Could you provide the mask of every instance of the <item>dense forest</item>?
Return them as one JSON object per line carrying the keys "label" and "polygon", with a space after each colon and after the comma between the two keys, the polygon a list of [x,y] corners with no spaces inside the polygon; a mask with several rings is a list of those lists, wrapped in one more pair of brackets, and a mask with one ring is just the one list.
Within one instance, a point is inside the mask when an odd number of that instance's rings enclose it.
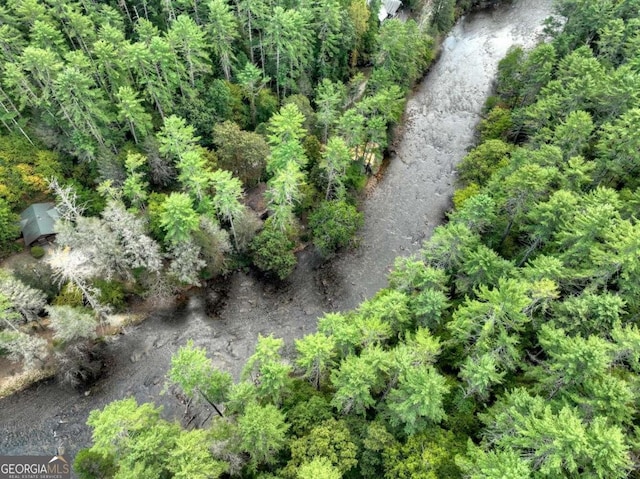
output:
{"label": "dense forest", "polygon": [[636,216],[640,200],[639,177],[639,2],[631,0],[560,0],[555,8],[566,21],[546,25],[554,39],[530,51],[514,48],[500,64],[494,97],[489,98],[479,130],[479,143],[459,165],[460,185],[448,223],[437,228],[417,257],[398,259],[387,288],[349,313],[328,313],[318,321],[318,332],[296,341],[294,357],[282,356],[283,340],[262,336],[237,383],[227,373],[214,369],[204,350],[188,343],[173,356],[168,378],[188,396],[210,406],[217,416],[203,429],[185,429],[161,419],[158,408],[126,398],[91,414],[88,423],[93,429],[94,445],[78,454],[75,467],[82,477],[125,477],[398,478],[621,478],[638,476],[640,445],[638,431],[640,331],[636,322],[640,308],[640,231]]}
{"label": "dense forest", "polygon": [[[391,19],[380,25],[378,18],[379,3],[362,0],[305,2],[227,1],[105,1],[9,0],[0,7],[0,121],[5,130],[0,137],[0,258],[21,249],[18,213],[34,202],[55,200],[58,214],[56,245],[35,267],[28,263],[0,272],[0,354],[31,368],[50,368],[52,347],[58,367],[72,383],[93,375],[92,345],[98,322],[123,309],[130,298],[168,299],[183,289],[239,268],[255,267],[275,279],[285,279],[296,266],[295,250],[312,243],[324,257],[351,243],[363,219],[356,202],[369,174],[379,168],[394,126],[401,118],[407,93],[434,57],[434,37],[451,26],[455,15],[454,0],[440,0],[436,11],[420,23]],[[35,258],[45,255],[40,245],[30,249]],[[53,330],[53,341],[43,338],[48,327]]]}
{"label": "dense forest", "polygon": [[[74,458],[79,477],[184,478],[238,477],[273,478],[613,478],[638,477],[639,462],[640,280],[639,172],[640,158],[640,3],[636,0],[557,0],[556,9],[563,22],[547,22],[552,40],[529,51],[515,48],[503,60],[479,130],[479,143],[460,164],[455,208],[415,257],[398,259],[386,288],[351,312],[329,313],[318,320],[318,332],[295,341],[295,354],[284,354],[283,340],[261,336],[238,381],[213,367],[204,350],[188,343],[173,356],[167,381],[213,412],[205,429],[185,428],[162,418],[160,408],[125,398],[89,415],[94,444]],[[36,333],[43,308],[54,334],[55,354],[71,383],[91,373],[91,350],[98,320],[123,305],[128,295],[162,297],[216,275],[250,264],[284,279],[295,265],[295,246],[311,240],[325,256],[350,242],[362,219],[355,206],[358,190],[385,153],[391,126],[400,120],[406,94],[434,56],[434,38],[453,24],[454,1],[436,0],[428,24],[391,20],[378,24],[376,2],[334,0],[270,4],[261,0],[217,1],[117,1],[8,0],[0,9],[0,116],[7,133],[0,138],[0,240],[6,254],[14,248],[16,213],[35,199],[55,197],[62,219],[58,224],[57,248],[45,256],[50,272],[37,275],[25,270],[0,273],[0,352],[29,366],[42,364],[47,342]],[[265,182],[266,221],[258,217],[243,200],[244,191]]]}

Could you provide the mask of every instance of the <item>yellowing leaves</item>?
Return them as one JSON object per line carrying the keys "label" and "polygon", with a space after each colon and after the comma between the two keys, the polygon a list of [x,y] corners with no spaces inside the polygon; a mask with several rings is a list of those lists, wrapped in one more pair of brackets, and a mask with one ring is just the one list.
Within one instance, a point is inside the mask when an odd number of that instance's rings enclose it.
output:
{"label": "yellowing leaves", "polygon": [[0,185],[0,197],[5,198],[12,208],[17,211],[40,199],[43,193],[47,192],[48,188],[47,179],[60,175],[61,167],[57,153],[31,146],[26,140],[13,136],[0,136],[0,177],[3,181]]}

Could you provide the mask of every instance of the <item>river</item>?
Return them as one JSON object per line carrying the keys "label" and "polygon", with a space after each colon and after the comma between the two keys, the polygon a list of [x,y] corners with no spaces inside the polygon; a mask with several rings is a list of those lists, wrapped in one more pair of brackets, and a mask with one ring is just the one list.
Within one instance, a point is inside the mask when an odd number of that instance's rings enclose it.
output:
{"label": "river", "polygon": [[181,420],[187,408],[173,389],[164,390],[171,354],[192,337],[197,346],[206,346],[216,366],[238,375],[246,358],[252,353],[258,334],[273,334],[286,340],[286,354],[293,352],[293,339],[315,330],[316,320],[323,312],[351,309],[386,285],[387,274],[396,256],[414,253],[442,220],[451,203],[455,179],[455,167],[472,145],[483,102],[489,93],[498,63],[512,44],[533,45],[542,35],[541,22],[550,14],[552,0],[516,0],[512,4],[472,14],[460,20],[443,43],[441,56],[410,98],[406,107],[404,131],[381,181],[369,194],[363,206],[365,221],[359,247],[341,254],[325,264],[311,251],[300,252],[298,266],[289,281],[278,285],[265,282],[252,274],[234,273],[226,282],[219,302],[210,316],[206,314],[208,298],[219,294],[214,291],[195,293],[181,309],[157,310],[143,323],[112,339],[106,347],[111,371],[85,394],[63,389],[50,380],[0,401],[0,454],[53,454],[60,445],[73,457],[78,449],[90,444],[90,429],[85,425],[89,411],[133,394],[139,402],[151,401],[163,405],[165,417]]}

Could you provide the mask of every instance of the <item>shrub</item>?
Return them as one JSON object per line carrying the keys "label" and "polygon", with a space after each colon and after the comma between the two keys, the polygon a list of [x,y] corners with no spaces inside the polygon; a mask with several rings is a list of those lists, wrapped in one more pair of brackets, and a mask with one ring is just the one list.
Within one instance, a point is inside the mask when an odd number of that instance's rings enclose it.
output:
{"label": "shrub", "polygon": [[37,245],[32,247],[31,247],[30,251],[32,256],[37,259],[41,258],[45,255],[45,251],[43,247]]}
{"label": "shrub", "polygon": [[460,180],[466,184],[476,183],[482,187],[487,182],[493,173],[508,163],[508,156],[511,151],[511,146],[500,140],[495,139],[487,141],[470,151],[458,166],[458,172]]}
{"label": "shrub", "polygon": [[333,201],[325,201],[320,206],[310,217],[310,226],[312,230],[314,238],[314,243],[322,255],[328,255],[340,248],[349,245],[354,240],[356,232],[363,224],[363,215],[353,206],[342,200],[335,200]]}
{"label": "shrub", "polygon": [[287,417],[288,421],[291,425],[291,429],[294,434],[300,437],[306,434],[321,422],[328,420],[332,418],[332,406],[324,397],[316,395],[310,395],[309,399],[305,401],[299,402],[291,409],[287,413]]}
{"label": "shrub", "polygon": [[121,309],[125,303],[125,298],[124,287],[122,283],[115,281],[108,281],[99,279],[95,281],[94,285],[100,289],[100,302],[104,304],[108,304],[112,306],[117,310]]}
{"label": "shrub", "polygon": [[59,306],[82,307],[84,303],[82,292],[75,285],[71,283],[66,283],[58,295],[54,298],[53,303],[55,306]]}
{"label": "shrub", "polygon": [[352,190],[357,191],[361,191],[366,186],[368,177],[364,174],[364,170],[362,164],[358,162],[351,162],[346,172],[344,183],[346,188]]}
{"label": "shrub", "polygon": [[19,237],[20,233],[18,226],[19,217],[11,211],[9,204],[2,198],[0,198],[0,258],[6,256],[12,252],[15,244],[14,241]]}
{"label": "shrub", "polygon": [[510,110],[499,106],[497,106],[489,111],[485,118],[481,120],[479,128],[482,142],[493,139],[506,140],[511,132],[513,127],[513,123]]}
{"label": "shrub", "polygon": [[281,279],[284,279],[291,274],[296,265],[297,260],[293,252],[295,244],[284,232],[273,226],[272,222],[266,221],[264,229],[251,241],[251,250],[254,264],[262,271],[270,274],[274,274]]}
{"label": "shrub", "polygon": [[480,192],[480,187],[475,183],[471,183],[465,187],[461,189],[456,190],[453,196],[453,202],[456,210],[460,210],[466,201],[470,198],[476,195]]}
{"label": "shrub", "polygon": [[250,247],[251,242],[262,225],[262,221],[258,217],[251,209],[245,209],[244,213],[235,220],[235,228],[237,244],[237,248],[240,253],[245,252]]}
{"label": "shrub", "polygon": [[73,464],[74,471],[80,479],[85,479],[106,478],[113,477],[117,471],[117,467],[113,456],[107,453],[103,454],[91,449],[82,449],[77,454]]}
{"label": "shrub", "polygon": [[52,277],[53,272],[49,265],[45,262],[40,262],[36,263],[32,258],[25,256],[15,263],[12,268],[15,277],[30,287],[43,291],[47,296],[48,300],[52,300],[59,292],[58,286],[53,282]]}

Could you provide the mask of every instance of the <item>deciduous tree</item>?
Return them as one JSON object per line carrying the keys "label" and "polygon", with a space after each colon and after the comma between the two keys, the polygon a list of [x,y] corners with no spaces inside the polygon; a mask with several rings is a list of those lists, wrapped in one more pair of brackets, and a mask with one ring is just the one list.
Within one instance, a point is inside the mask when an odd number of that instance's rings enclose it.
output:
{"label": "deciduous tree", "polygon": [[324,201],[310,217],[309,221],[314,237],[314,243],[320,252],[324,255],[329,255],[338,249],[346,246],[353,242],[355,237],[356,231],[364,224],[364,216],[352,205],[343,200]]}
{"label": "deciduous tree", "polygon": [[252,132],[241,130],[237,124],[229,121],[215,125],[213,131],[213,141],[216,146],[216,151],[218,159],[218,167],[231,172],[244,183],[246,187],[251,187],[258,183],[264,174],[267,158],[269,154],[269,147],[262,136]]}

